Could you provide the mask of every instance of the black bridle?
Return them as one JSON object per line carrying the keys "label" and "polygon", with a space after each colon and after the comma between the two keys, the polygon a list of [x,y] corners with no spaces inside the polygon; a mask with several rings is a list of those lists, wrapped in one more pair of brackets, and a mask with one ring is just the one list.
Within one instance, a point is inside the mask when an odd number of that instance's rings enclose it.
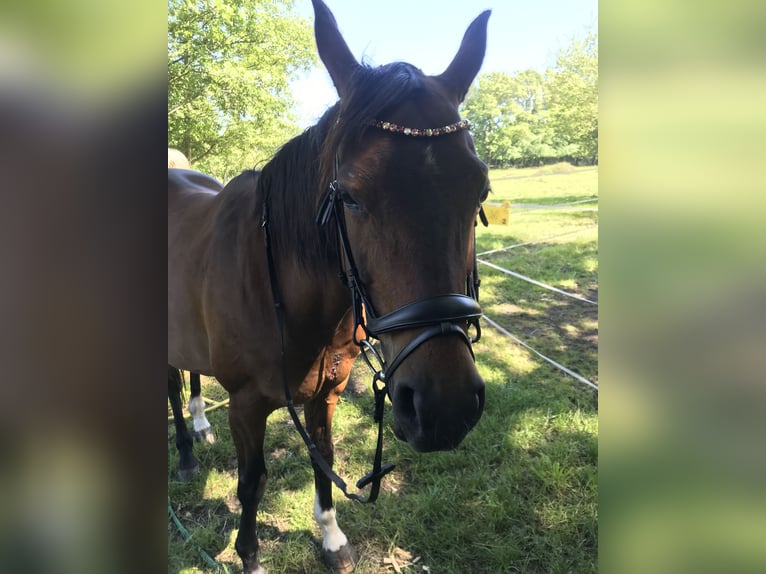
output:
{"label": "black bridle", "polygon": [[[338,242],[339,278],[351,291],[354,322],[353,341],[359,346],[363,357],[373,373],[372,386],[374,393],[374,420],[379,425],[373,469],[355,484],[360,489],[372,483],[368,498],[348,492],[346,482],[335,473],[318,450],[302,424],[295,410],[286,376],[284,342],[284,315],[274,263],[269,226],[268,196],[264,200],[262,225],[264,229],[268,268],[279,336],[283,384],[287,408],[296,427],[308,448],[311,459],[347,498],[363,503],[371,503],[377,499],[382,478],[396,467],[390,463],[382,465],[382,430],[385,398],[388,393],[388,383],[397,369],[412,352],[429,339],[443,335],[457,335],[466,345],[474,359],[472,344],[481,338],[480,322],[481,309],[478,303],[480,282],[476,258],[475,233],[473,239],[473,269],[467,274],[466,294],[449,293],[416,300],[382,316],[378,316],[368,296],[356,266],[347,232],[344,205],[337,179],[338,161],[336,156],[334,177],[320,204],[316,220],[320,227],[326,228],[331,219],[335,219]],[[418,328],[424,329],[401,349],[388,364],[375,348],[371,339],[379,339],[381,334]],[[486,227],[487,221],[483,207],[479,205],[479,217]],[[466,333],[472,325],[477,334],[472,338]],[[365,336],[359,340],[356,334],[360,327]]]}
{"label": "black bridle", "polygon": [[[479,280],[475,254],[475,235],[473,270],[468,274],[466,290],[468,294],[449,293],[421,299],[407,304],[385,315],[378,316],[362,282],[353,256],[346,226],[344,205],[337,178],[337,160],[335,177],[321,203],[316,222],[322,227],[326,227],[331,219],[335,219],[338,241],[338,258],[341,266],[339,274],[341,281],[351,290],[354,319],[354,342],[361,348],[364,357],[374,376],[373,381],[384,387],[407,356],[426,341],[438,335],[453,334],[458,335],[468,347],[473,358],[472,343],[480,340],[481,332],[479,321],[481,311],[478,301]],[[423,327],[425,329],[414,338],[387,364],[374,348],[369,338],[380,339],[380,334]],[[476,330],[476,336],[472,338],[466,334],[466,328],[472,325]],[[361,340],[357,339],[356,334],[360,326],[365,335]]]}

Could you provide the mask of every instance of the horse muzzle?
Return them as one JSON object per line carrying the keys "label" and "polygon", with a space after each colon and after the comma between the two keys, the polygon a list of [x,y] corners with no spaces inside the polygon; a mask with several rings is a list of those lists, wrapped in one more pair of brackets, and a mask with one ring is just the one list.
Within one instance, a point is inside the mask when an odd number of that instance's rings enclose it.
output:
{"label": "horse muzzle", "polygon": [[[472,297],[453,293],[418,300],[381,317],[370,314],[366,326],[368,333],[377,337],[415,330],[415,335],[394,354],[390,362],[386,363],[377,355],[381,368],[375,366],[365,351],[365,357],[378,378],[383,380],[394,407],[394,431],[397,437],[409,443],[417,451],[451,450],[457,447],[481,416],[484,404],[484,384],[475,367],[472,344],[480,335],[478,320],[481,315],[480,307]],[[465,331],[470,324],[476,327],[477,337],[472,339]],[[363,350],[375,352],[369,343],[363,342]]]}
{"label": "horse muzzle", "polygon": [[453,376],[448,380],[402,378],[394,384],[392,389],[393,417],[393,429],[396,436],[411,445],[415,451],[424,452],[455,449],[479,420],[483,412],[485,397],[485,387],[483,381],[475,371],[458,380]]}

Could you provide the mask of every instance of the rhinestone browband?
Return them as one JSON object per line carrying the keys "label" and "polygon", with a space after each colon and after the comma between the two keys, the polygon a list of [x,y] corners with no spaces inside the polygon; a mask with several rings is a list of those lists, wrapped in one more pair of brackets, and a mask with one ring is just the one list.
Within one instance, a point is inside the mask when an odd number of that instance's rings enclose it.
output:
{"label": "rhinestone browband", "polygon": [[470,120],[464,119],[454,123],[443,127],[435,128],[412,128],[400,126],[394,123],[374,120],[370,122],[370,125],[393,133],[400,133],[407,136],[418,137],[432,137],[450,133],[465,129],[470,129]]}

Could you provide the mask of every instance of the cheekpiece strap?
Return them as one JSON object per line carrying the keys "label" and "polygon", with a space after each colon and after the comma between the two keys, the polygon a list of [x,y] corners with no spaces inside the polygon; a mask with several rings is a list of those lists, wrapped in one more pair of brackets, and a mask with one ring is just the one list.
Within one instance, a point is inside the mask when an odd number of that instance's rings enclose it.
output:
{"label": "cheekpiece strap", "polygon": [[449,125],[437,128],[413,128],[401,126],[390,122],[374,120],[370,122],[370,125],[393,133],[397,133],[413,137],[433,137],[451,133],[470,128],[471,124],[469,120],[464,119]]}

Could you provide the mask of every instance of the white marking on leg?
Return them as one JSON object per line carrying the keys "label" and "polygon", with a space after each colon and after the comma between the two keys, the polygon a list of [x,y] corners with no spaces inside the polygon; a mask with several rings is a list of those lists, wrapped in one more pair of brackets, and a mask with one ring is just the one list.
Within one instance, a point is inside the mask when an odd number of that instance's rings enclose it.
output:
{"label": "white marking on leg", "polygon": [[323,550],[330,552],[337,552],[340,548],[348,543],[347,538],[337,525],[336,518],[336,512],[334,508],[327,510],[322,510],[319,502],[319,498],[315,492],[314,512],[314,516],[322,531],[323,541]]}
{"label": "white marking on leg", "polygon": [[189,400],[188,410],[193,418],[193,427],[195,432],[199,432],[206,429],[210,428],[210,424],[205,415],[204,408],[204,401],[201,396],[196,396]]}

